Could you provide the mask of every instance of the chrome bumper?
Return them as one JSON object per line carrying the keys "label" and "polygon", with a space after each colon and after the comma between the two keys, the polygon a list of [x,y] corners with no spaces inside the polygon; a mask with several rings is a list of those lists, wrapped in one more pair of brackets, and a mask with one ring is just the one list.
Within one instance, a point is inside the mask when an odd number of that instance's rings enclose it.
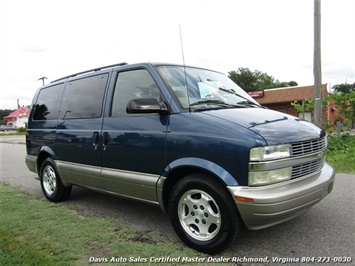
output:
{"label": "chrome bumper", "polygon": [[303,210],[312,206],[320,201],[332,191],[334,180],[335,172],[333,167],[326,163],[320,172],[315,175],[279,183],[267,186],[257,187],[241,187],[230,186],[228,188],[234,198],[239,197],[253,199],[253,202],[248,202],[236,200],[236,204],[243,220],[248,229],[255,230],[265,228],[291,219],[300,214]]}

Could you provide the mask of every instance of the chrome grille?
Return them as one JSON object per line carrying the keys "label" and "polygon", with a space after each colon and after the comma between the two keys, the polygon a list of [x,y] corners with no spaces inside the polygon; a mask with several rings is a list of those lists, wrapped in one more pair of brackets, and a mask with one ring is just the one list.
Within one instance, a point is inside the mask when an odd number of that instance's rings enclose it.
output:
{"label": "chrome grille", "polygon": [[310,162],[298,165],[293,166],[292,169],[292,173],[291,177],[292,179],[297,178],[320,171],[324,164],[324,158],[320,158],[320,159]]}
{"label": "chrome grille", "polygon": [[291,144],[292,146],[292,156],[302,156],[317,153],[321,152],[325,150],[327,145],[327,142],[325,137],[322,138],[313,140],[301,142]]}

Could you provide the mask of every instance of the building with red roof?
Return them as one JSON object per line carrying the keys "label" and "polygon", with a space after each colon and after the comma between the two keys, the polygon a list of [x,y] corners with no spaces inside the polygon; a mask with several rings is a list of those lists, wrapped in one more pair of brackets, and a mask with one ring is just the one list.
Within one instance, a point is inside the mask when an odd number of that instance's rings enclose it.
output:
{"label": "building with red roof", "polygon": [[19,108],[3,118],[7,125],[13,125],[19,128],[21,127],[25,127],[27,123],[30,110],[29,108],[22,106],[24,107],[19,107]]}
{"label": "building with red roof", "polygon": [[[268,89],[263,91],[253,92],[249,92],[249,95],[254,98],[260,104],[269,108],[270,109],[278,111],[303,118],[310,121],[313,121],[313,111],[307,111],[303,114],[296,111],[291,105],[292,102],[296,102],[300,104],[307,99],[314,99],[314,86],[295,86],[293,87],[278,88],[272,89]],[[339,115],[339,110],[334,109],[334,103],[330,102],[327,107],[323,107],[322,113],[323,117],[323,122],[329,121],[331,125],[335,124],[336,120],[332,117]],[[323,84],[321,88],[322,97],[323,99],[329,96],[327,84]]]}

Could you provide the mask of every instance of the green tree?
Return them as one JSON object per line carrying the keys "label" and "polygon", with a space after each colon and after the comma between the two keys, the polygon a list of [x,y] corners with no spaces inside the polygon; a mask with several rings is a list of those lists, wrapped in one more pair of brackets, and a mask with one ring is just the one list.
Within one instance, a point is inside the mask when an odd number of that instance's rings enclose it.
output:
{"label": "green tree", "polygon": [[232,71],[228,73],[229,75],[227,76],[231,79],[242,88],[247,91],[255,91],[258,83],[258,79],[256,75],[247,68],[240,68],[236,71]]}
{"label": "green tree", "polygon": [[303,103],[297,102],[298,101],[291,102],[291,106],[298,112],[296,113],[311,112],[314,108],[314,99],[308,99],[308,98],[304,100]]}
{"label": "green tree", "polygon": [[296,86],[299,84],[295,81],[283,82],[278,82],[278,79],[276,82],[277,87],[287,87]]}
{"label": "green tree", "polygon": [[[332,101],[334,101],[335,107],[340,110],[340,115],[333,118],[339,118],[343,120],[345,124],[351,128],[355,128],[355,84],[348,84],[339,84],[334,86],[335,93],[334,93],[323,99],[322,106],[325,107]],[[296,101],[291,103],[291,106],[299,113],[312,111],[314,107],[314,99],[305,99],[303,104]]]}
{"label": "green tree", "polygon": [[343,83],[344,84],[340,84],[333,86],[334,91],[336,92],[349,93],[353,91],[355,91],[355,83],[351,84]]}
{"label": "green tree", "polygon": [[227,76],[231,79],[242,88],[247,91],[256,91],[274,88],[294,86],[298,85],[296,81],[285,82],[281,82],[268,74],[257,70],[253,71],[247,68],[238,68],[238,71],[230,71]]}
{"label": "green tree", "polygon": [[339,118],[343,119],[345,123],[346,124],[351,128],[355,128],[355,90],[353,89],[347,93],[342,92],[338,92],[334,93],[329,96],[329,100],[334,100],[336,108],[340,109],[340,114]]}
{"label": "green tree", "polygon": [[0,125],[6,124],[5,123],[3,119],[4,117],[8,115],[15,110],[5,109],[0,109]]}
{"label": "green tree", "polygon": [[354,128],[355,124],[355,82],[352,84],[344,83],[333,86],[334,92],[336,92],[331,95],[330,94],[329,100],[334,100],[336,107],[340,109],[340,114],[339,118],[343,119],[345,123],[349,125],[350,128]]}

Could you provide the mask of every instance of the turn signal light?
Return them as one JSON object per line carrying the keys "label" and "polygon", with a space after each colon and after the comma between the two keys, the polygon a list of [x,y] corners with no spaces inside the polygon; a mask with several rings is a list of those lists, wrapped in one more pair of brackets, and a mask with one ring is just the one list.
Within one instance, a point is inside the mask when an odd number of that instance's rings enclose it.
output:
{"label": "turn signal light", "polygon": [[235,196],[235,198],[237,201],[250,202],[248,203],[254,202],[253,198],[249,198],[237,196]]}

